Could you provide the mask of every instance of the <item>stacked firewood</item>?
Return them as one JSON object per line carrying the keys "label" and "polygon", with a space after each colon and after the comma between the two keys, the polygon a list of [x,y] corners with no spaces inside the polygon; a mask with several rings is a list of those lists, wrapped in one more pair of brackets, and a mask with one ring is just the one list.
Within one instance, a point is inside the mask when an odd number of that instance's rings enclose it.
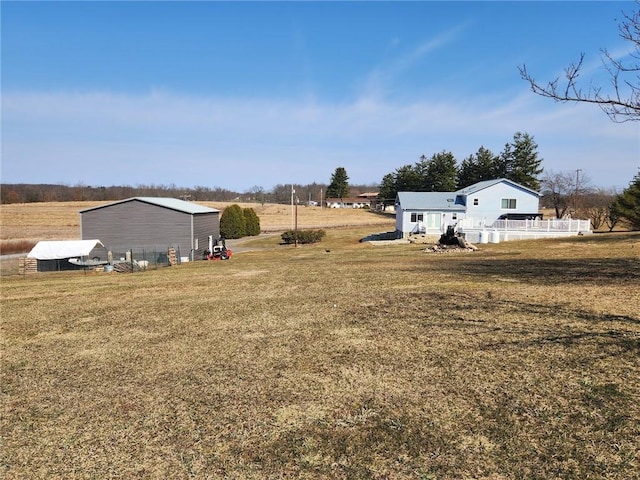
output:
{"label": "stacked firewood", "polygon": [[23,275],[24,274],[37,273],[37,258],[20,257],[19,260],[19,274]]}

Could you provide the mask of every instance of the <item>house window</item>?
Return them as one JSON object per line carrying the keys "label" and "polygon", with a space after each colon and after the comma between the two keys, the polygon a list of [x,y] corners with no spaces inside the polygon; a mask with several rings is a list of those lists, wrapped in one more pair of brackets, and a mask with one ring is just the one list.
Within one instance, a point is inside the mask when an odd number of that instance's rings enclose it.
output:
{"label": "house window", "polygon": [[423,222],[424,217],[423,215],[425,214],[421,213],[417,213],[413,212],[415,213],[411,213],[411,222],[415,223],[418,222]]}
{"label": "house window", "polygon": [[457,213],[452,213],[452,220],[457,220]]}
{"label": "house window", "polygon": [[502,199],[501,202],[501,208],[504,209],[516,209],[516,199]]}
{"label": "house window", "polygon": [[478,198],[474,198],[473,203],[474,206],[478,206],[479,202],[479,199]]}

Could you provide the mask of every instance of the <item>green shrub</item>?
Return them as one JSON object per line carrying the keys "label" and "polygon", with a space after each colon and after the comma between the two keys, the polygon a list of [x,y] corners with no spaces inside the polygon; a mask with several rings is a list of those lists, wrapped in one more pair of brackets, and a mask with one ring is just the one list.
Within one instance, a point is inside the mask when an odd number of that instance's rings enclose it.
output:
{"label": "green shrub", "polygon": [[[320,242],[326,233],[325,231],[320,229],[321,230],[298,230],[297,235],[298,243],[303,244],[317,243]],[[285,244],[291,244],[295,243],[296,232],[293,230],[289,230],[281,234],[281,238]]]}
{"label": "green shrub", "polygon": [[245,217],[242,208],[236,204],[232,204],[224,210],[220,219],[220,234],[227,239],[236,239],[245,236]]}
{"label": "green shrub", "polygon": [[245,222],[245,235],[252,236],[256,236],[260,234],[260,222],[259,218],[253,208],[245,208],[243,211]]}

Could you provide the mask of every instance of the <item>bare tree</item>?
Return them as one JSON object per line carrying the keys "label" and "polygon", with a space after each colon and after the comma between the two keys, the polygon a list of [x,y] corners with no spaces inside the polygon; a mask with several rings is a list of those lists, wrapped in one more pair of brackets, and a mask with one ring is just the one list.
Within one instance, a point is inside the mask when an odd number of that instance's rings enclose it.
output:
{"label": "bare tree", "polygon": [[617,59],[606,49],[601,50],[603,63],[610,76],[611,84],[611,90],[603,91],[603,87],[589,85],[585,91],[580,85],[579,78],[583,65],[585,54],[581,54],[578,61],[569,65],[565,70],[563,81],[558,77],[545,85],[538,83],[528,71],[525,65],[518,67],[522,78],[529,82],[532,91],[537,94],[554,100],[558,102],[575,102],[596,104],[615,122],[640,121],[640,1],[636,0],[636,11],[628,14],[623,12],[623,20],[617,25],[622,39],[629,41],[632,45],[628,63]]}
{"label": "bare tree", "polygon": [[262,186],[256,185],[255,185],[249,189],[247,193],[249,194],[252,201],[258,201],[260,202],[262,206],[264,206],[265,200],[265,190]]}
{"label": "bare tree", "polygon": [[585,218],[590,219],[593,230],[600,230],[605,224],[608,226],[610,225],[606,222],[611,220],[610,209],[612,203],[616,195],[615,189],[606,189],[598,188],[581,196],[580,207],[577,213],[580,218]]}
{"label": "bare tree", "polygon": [[541,183],[543,198],[548,205],[552,206],[555,210],[556,218],[562,218],[568,213],[576,214],[579,209],[580,200],[582,196],[591,191],[591,179],[580,169],[573,171],[567,171],[557,172],[549,171],[544,174]]}
{"label": "bare tree", "polygon": [[610,207],[609,207],[607,215],[604,221],[609,231],[613,231],[613,230],[621,221],[622,220],[620,216]]}

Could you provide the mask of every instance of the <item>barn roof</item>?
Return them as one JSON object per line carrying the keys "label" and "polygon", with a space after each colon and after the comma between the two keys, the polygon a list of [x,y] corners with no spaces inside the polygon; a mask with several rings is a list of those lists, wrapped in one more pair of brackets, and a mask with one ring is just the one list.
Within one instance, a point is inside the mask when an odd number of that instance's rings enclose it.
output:
{"label": "barn roof", "polygon": [[203,206],[196,203],[168,197],[134,197],[107,204],[94,207],[80,211],[82,213],[132,201],[138,201],[190,214],[217,213],[220,211],[219,210]]}
{"label": "barn roof", "polygon": [[39,260],[52,260],[88,256],[95,247],[105,247],[99,240],[93,240],[79,240],[57,241],[39,241],[27,255],[28,258],[35,258]]}

